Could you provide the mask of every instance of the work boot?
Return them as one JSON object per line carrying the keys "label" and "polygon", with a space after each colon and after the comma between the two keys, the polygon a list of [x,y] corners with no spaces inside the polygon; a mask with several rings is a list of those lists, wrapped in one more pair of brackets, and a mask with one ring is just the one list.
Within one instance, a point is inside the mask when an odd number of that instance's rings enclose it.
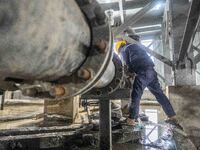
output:
{"label": "work boot", "polygon": [[174,126],[179,129],[183,131],[183,127],[179,124],[178,120],[174,118],[168,118],[170,119],[166,119],[165,122]]}
{"label": "work boot", "polygon": [[128,119],[126,121],[127,125],[134,126],[135,126],[136,122],[135,119],[126,118]]}
{"label": "work boot", "polygon": [[120,120],[120,124],[124,125],[133,126],[137,123],[139,122],[134,120],[136,119],[125,118],[127,119]]}
{"label": "work boot", "polygon": [[127,126],[132,126],[135,132],[136,131],[141,131],[144,127],[141,123],[141,122],[142,121],[138,120],[127,118]]}

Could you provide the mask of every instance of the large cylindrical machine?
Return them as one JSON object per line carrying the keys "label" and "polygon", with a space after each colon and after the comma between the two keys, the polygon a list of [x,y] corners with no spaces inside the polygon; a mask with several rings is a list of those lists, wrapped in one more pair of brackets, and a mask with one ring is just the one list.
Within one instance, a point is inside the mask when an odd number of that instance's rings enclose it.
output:
{"label": "large cylindrical machine", "polygon": [[80,9],[77,5],[74,0],[48,1],[49,0],[37,1],[16,0],[18,1],[1,1],[0,8],[0,18],[1,22],[0,27],[0,70],[1,78],[14,78],[26,80],[35,80],[52,81],[66,75],[69,76],[82,64],[86,57],[87,51],[89,49],[91,40],[90,29]]}
{"label": "large cylindrical machine", "polygon": [[15,78],[29,80],[35,80],[52,81],[65,75],[69,76],[71,74],[82,64],[86,57],[87,51],[90,46],[91,37],[90,36],[90,29],[81,11],[77,5],[73,0],[50,1],[46,0],[42,1],[33,1],[19,0],[17,1],[1,1],[0,8],[1,17],[0,18],[1,22],[0,27],[0,43],[1,47],[0,54],[0,70],[1,78]]}
{"label": "large cylindrical machine", "polygon": [[42,0],[44,1],[35,0],[25,1],[27,0],[8,1],[0,1],[0,89],[7,90],[21,89],[25,95],[36,97],[41,97],[57,99],[62,99],[67,97],[85,93],[96,85],[98,87],[104,87],[111,83],[115,75],[115,66],[112,61],[112,36],[110,28],[105,15],[96,1],[84,0],[61,0],[57,1],[49,0]]}

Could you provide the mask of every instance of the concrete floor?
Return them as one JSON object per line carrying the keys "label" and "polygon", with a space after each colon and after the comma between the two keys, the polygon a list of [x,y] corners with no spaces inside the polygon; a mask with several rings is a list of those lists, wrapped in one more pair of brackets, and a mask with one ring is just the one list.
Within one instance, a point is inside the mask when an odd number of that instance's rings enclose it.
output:
{"label": "concrete floor", "polygon": [[[160,106],[150,106],[144,105],[146,106],[142,106],[142,111],[146,113],[150,116],[150,120],[154,122],[154,124],[146,125],[148,124],[144,124],[143,123],[144,127],[141,131],[142,131],[142,135],[140,139],[142,139],[142,144],[137,140],[133,140],[127,141],[127,138],[122,138],[121,137],[122,141],[118,141],[118,143],[113,143],[113,150],[160,150],[158,149],[167,150],[176,150],[177,148],[177,142],[178,144],[178,150],[181,149],[186,150],[188,149],[193,150],[192,148],[193,146],[191,142],[180,134],[178,133],[174,134],[169,130],[169,126],[165,124],[160,126],[155,127],[159,121],[163,121],[164,117],[163,113],[160,108]],[[43,105],[39,104],[25,104],[18,106],[20,105],[10,105],[10,104],[5,106],[3,111],[0,111],[0,129],[8,129],[21,127],[34,126],[40,126],[43,122],[43,117],[39,115],[44,112],[43,108],[44,109]],[[77,149],[96,149],[97,145],[93,146],[89,145],[85,147],[77,147],[75,144],[71,143],[71,146],[73,150],[75,146],[76,148]],[[23,119],[17,120],[12,120],[14,118],[19,117],[23,117],[32,116],[32,118]],[[7,118],[11,120],[10,121],[2,121]],[[127,129],[128,132],[132,132],[132,127],[131,129]],[[172,135],[173,134],[176,136],[172,137]],[[98,135],[98,130],[95,134],[97,133]]]}
{"label": "concrete floor", "polygon": [[11,104],[7,104],[4,106],[4,110],[0,110],[0,129],[11,129],[19,127],[30,126],[34,126],[34,124],[37,124],[42,121],[43,109],[44,109],[43,105],[39,103],[37,104],[25,104],[23,103],[19,104],[12,103],[14,104],[9,103]]}

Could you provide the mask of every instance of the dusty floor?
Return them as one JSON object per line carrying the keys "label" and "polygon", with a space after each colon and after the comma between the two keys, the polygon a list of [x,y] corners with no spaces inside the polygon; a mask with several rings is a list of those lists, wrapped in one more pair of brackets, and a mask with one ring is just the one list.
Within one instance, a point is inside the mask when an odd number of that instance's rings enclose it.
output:
{"label": "dusty floor", "polygon": [[[187,138],[183,137],[182,135],[178,133],[174,134],[169,128],[166,124],[161,126],[157,125],[160,119],[164,117],[160,114],[160,110],[157,106],[150,109],[147,107],[142,107],[145,113],[150,116],[150,120],[155,123],[149,124],[142,124],[144,125],[142,129],[140,129],[142,134],[138,141],[137,138],[133,140],[129,137],[134,137],[134,134],[127,137],[119,137],[121,138],[117,143],[113,141],[113,150],[189,150],[193,150],[192,146],[190,142]],[[43,122],[43,117],[39,115],[43,113],[43,105],[39,104],[26,105],[24,104],[19,106],[17,105],[9,105],[5,106],[3,111],[0,111],[0,129],[8,129],[20,127],[37,126]],[[97,149],[98,141],[94,142],[94,139],[93,142],[89,141],[87,146],[83,146],[77,145],[76,141],[70,143],[68,149],[85,150],[93,149]],[[133,128],[127,130],[127,132],[132,132]],[[13,120],[13,118],[20,118],[17,120]],[[19,119],[23,117],[24,119]],[[7,119],[8,121],[4,121]],[[95,134],[99,132],[97,131]]]}
{"label": "dusty floor", "polygon": [[13,104],[6,105],[4,106],[4,110],[0,110],[0,129],[7,129],[16,128],[22,126],[32,126],[36,123],[41,122],[41,116],[43,113],[43,109],[44,109],[42,104],[38,103],[38,104],[17,104],[13,103]]}

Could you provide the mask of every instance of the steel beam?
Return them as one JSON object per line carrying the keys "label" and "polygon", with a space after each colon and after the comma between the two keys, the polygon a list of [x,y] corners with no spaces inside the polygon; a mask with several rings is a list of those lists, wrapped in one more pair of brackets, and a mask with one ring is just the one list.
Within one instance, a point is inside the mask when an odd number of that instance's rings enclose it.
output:
{"label": "steel beam", "polygon": [[200,72],[196,70],[196,72],[199,76],[200,74]]}
{"label": "steel beam", "polygon": [[197,47],[193,45],[192,44],[192,49],[195,50],[199,53],[200,53],[200,49]]}
{"label": "steel beam", "polygon": [[[136,28],[146,26],[154,26],[158,24],[161,24],[162,22],[162,15],[153,15],[149,14],[147,15],[146,15],[141,19],[135,23],[133,27]],[[126,22],[128,20],[130,20],[131,16],[126,14],[125,21]],[[120,20],[120,16],[118,16],[113,20],[117,21],[115,20]],[[114,30],[118,28],[116,27],[115,27]]]}
{"label": "steel beam", "polygon": [[156,30],[152,31],[138,32],[137,34],[142,37],[147,36],[154,36],[158,35],[156,36],[161,35],[161,30]]}
{"label": "steel beam", "polygon": [[178,62],[183,62],[184,59],[191,47],[193,40],[195,32],[198,26],[198,21],[200,17],[200,0],[192,0],[188,16],[185,28],[184,35],[182,39],[182,41],[179,53]]}
{"label": "steel beam", "polygon": [[[143,7],[148,3],[147,0],[135,0],[133,1],[125,1],[124,6],[123,4],[123,8],[124,10],[129,9],[134,9]],[[102,8],[103,9],[105,10],[112,9],[116,11],[120,10],[119,9],[119,5],[118,2],[112,2],[108,3],[102,3],[100,4]]]}
{"label": "steel beam", "polygon": [[162,30],[161,26],[147,26],[145,27],[146,26],[139,28],[133,28],[137,34],[139,31],[139,33],[142,32],[155,32],[159,30],[160,32]]}
{"label": "steel beam", "polygon": [[146,47],[150,48],[155,42],[155,40],[154,40]]}
{"label": "steel beam", "polygon": [[135,14],[123,24],[114,30],[114,35],[116,36],[122,32],[129,26],[132,26],[139,20],[152,8],[159,2],[163,1],[165,0],[153,0],[149,3],[143,8]]}
{"label": "steel beam", "polygon": [[[165,57],[161,55],[147,47],[146,47],[143,45],[142,45],[145,49],[147,52],[148,53],[162,62],[166,64],[171,67],[173,67],[174,66],[172,62],[172,61]],[[141,45],[141,43],[134,40],[126,36],[122,37],[122,38],[130,43],[135,43]],[[159,45],[155,48],[156,49],[157,49]],[[151,45],[150,43],[149,48]]]}
{"label": "steel beam", "polygon": [[146,50],[149,54],[153,56],[162,62],[166,64],[171,67],[173,67],[173,65],[172,61],[165,57],[150,49],[146,47]]}
{"label": "steel beam", "polygon": [[100,140],[99,145],[99,149],[102,150],[111,150],[112,148],[112,137],[111,120],[111,103],[109,99],[107,98],[103,99],[100,99],[99,101],[100,107],[99,112],[100,116],[99,131],[100,131],[99,138]]}
{"label": "steel beam", "polygon": [[200,62],[200,53],[196,55],[194,59],[194,64],[196,64]]}

